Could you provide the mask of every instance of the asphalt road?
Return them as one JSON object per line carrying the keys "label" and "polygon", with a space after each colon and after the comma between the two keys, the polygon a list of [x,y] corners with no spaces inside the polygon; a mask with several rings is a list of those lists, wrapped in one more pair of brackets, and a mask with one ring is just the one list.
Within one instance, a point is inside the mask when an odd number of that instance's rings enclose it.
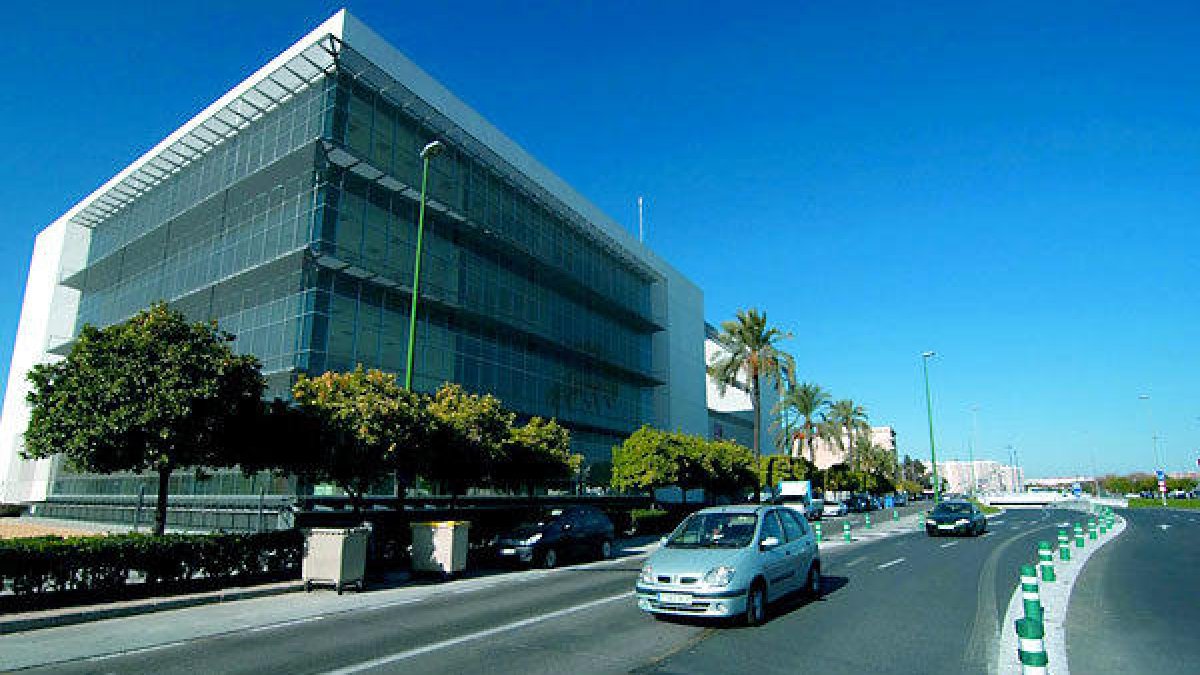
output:
{"label": "asphalt road", "polygon": [[1200,573],[1200,512],[1133,509],[1120,512],[1128,522],[1127,532],[1094,554],[1084,569],[1070,600],[1066,625],[1067,648],[1072,671],[1079,673],[1176,673],[1200,671],[1200,594],[1197,590],[1197,577]]}
{"label": "asphalt road", "polygon": [[1051,531],[1057,519],[1041,511],[1012,511],[996,520],[989,535],[975,539],[928,538],[914,531],[823,551],[825,597],[815,602],[794,601],[777,608],[769,624],[755,629],[719,627],[691,621],[657,622],[636,610],[631,591],[642,556],[552,571],[514,574],[340,598],[327,594],[263,599],[7,636],[23,642],[0,643],[0,652],[17,643],[57,662],[30,671],[66,673],[131,672],[327,673],[331,672],[642,673],[819,672],[824,675],[867,672],[986,673],[993,656],[1003,612],[1016,583],[1017,567],[1031,558],[1035,540]]}

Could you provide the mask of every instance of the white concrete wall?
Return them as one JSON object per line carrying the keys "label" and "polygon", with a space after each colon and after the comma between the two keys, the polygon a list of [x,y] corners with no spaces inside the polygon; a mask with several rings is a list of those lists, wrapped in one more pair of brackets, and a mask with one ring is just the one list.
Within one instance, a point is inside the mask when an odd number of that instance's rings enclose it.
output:
{"label": "white concrete wall", "polygon": [[30,388],[25,376],[34,365],[52,359],[44,353],[49,340],[71,335],[78,306],[78,292],[58,285],[65,244],[87,247],[88,234],[68,224],[64,217],[48,227],[36,237],[13,353],[0,421],[0,503],[20,503],[44,500],[54,468],[54,460],[29,461],[21,459],[20,452],[23,446],[23,434],[28,425],[29,411],[25,398]]}

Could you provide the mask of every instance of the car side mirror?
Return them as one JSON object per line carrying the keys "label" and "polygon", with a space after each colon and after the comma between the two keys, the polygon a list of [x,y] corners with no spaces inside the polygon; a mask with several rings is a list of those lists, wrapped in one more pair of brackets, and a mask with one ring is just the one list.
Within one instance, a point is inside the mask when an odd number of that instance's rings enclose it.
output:
{"label": "car side mirror", "polygon": [[761,540],[760,545],[761,550],[768,550],[778,546],[780,544],[780,540],[776,537],[770,536]]}

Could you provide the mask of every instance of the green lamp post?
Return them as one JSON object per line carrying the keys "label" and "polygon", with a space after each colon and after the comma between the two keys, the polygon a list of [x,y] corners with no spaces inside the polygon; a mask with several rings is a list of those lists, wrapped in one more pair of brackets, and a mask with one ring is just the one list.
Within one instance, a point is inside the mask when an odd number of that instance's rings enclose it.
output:
{"label": "green lamp post", "polygon": [[927,351],[922,354],[922,359],[927,407],[930,440],[931,460],[932,464],[934,496],[935,504],[940,502],[940,481],[937,467],[932,410],[931,397],[928,374],[928,363],[929,359],[936,355],[934,351]]}
{"label": "green lamp post", "polygon": [[441,141],[434,140],[423,147],[420,153],[423,165],[422,174],[413,280],[411,291],[411,300],[410,317],[405,375],[405,389],[412,391],[412,376],[414,365],[414,353],[416,329],[417,310],[422,252],[423,235],[428,173],[430,159],[444,151],[445,147]]}

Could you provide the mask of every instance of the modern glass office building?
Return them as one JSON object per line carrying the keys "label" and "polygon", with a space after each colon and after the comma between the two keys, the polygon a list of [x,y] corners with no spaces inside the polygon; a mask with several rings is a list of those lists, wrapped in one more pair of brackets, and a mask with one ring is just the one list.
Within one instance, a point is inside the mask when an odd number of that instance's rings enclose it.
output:
{"label": "modern glass office building", "polygon": [[[269,395],[286,395],[298,374],[351,369],[358,365],[404,374],[420,177],[419,148],[439,138],[448,150],[431,161],[413,386],[425,391],[451,380],[475,391],[494,393],[522,416],[555,416],[571,428],[574,447],[592,461],[607,461],[611,447],[643,423],[705,434],[704,325],[700,290],[355,18],[343,10],[214,103],[43,231],[36,242],[0,428],[0,501],[31,501],[108,492],[127,493],[139,481],[70,474],[49,463],[19,461],[20,436],[28,420],[24,374],[34,363],[66,353],[81,326],[117,323],[162,298],[194,319],[213,319],[236,336],[235,349],[259,356],[269,379]],[[193,485],[181,476],[175,494],[203,490],[250,494],[264,488],[230,476],[220,489]],[[278,481],[268,484],[273,492],[289,489]]]}

